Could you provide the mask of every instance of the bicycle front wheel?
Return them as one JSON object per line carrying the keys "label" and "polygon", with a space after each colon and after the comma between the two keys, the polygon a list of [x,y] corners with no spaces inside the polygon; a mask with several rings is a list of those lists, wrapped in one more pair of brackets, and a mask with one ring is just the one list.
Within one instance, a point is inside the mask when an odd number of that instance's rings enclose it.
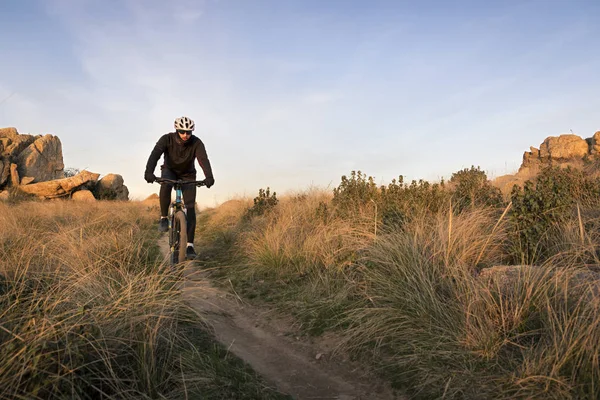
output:
{"label": "bicycle front wheel", "polygon": [[173,265],[177,264],[178,262],[185,261],[186,257],[187,231],[187,222],[185,213],[182,211],[176,211],[173,215],[170,241],[171,253],[171,260]]}

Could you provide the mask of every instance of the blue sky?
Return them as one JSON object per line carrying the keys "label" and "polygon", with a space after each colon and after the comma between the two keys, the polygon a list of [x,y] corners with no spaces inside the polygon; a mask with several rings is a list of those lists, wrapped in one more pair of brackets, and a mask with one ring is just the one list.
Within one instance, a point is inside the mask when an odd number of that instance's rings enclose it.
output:
{"label": "blue sky", "polygon": [[316,186],[333,187],[351,170],[362,170],[384,184],[401,174],[410,179],[437,180],[465,167],[478,164],[493,177],[516,171],[528,146],[537,146],[547,137],[572,131],[585,138],[600,130],[600,1],[540,1],[453,1],[171,0],[1,0],[0,5],[0,126],[16,126],[21,133],[56,134],[62,141],[65,166],[105,173],[121,173],[134,198],[144,198],[159,188],[143,182],[143,170],[149,154],[160,135],[170,131],[175,117],[187,115],[196,120],[196,133],[206,144],[216,180],[214,188],[199,191],[198,203],[212,206],[237,195],[255,196],[259,188],[269,186],[280,193]]}

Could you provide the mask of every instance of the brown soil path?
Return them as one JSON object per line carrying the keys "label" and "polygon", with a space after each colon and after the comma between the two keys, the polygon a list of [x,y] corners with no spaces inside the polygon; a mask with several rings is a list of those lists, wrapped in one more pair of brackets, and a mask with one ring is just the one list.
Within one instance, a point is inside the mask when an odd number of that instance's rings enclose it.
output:
{"label": "brown soil path", "polygon": [[[190,262],[186,267],[186,279],[183,291],[185,297],[189,304],[202,315],[213,328],[216,339],[224,345],[234,354],[246,362],[268,382],[284,393],[289,394],[296,399],[381,400],[401,399],[405,397],[396,396],[388,386],[372,376],[357,364],[344,359],[341,355],[332,356],[335,340],[320,338],[309,341],[295,336],[291,322],[271,311],[248,304],[234,294],[214,287]],[[160,244],[164,255],[169,250],[165,237]]]}

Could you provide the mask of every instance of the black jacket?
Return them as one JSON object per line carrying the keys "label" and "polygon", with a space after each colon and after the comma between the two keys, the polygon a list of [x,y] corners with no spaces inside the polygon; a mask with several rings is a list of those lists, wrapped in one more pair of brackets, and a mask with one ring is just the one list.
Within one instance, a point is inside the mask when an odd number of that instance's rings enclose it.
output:
{"label": "black jacket", "polygon": [[148,159],[145,172],[148,173],[154,173],[155,168],[160,157],[164,154],[164,162],[163,166],[171,170],[178,175],[196,174],[196,170],[194,164],[194,159],[197,159],[199,164],[204,172],[205,178],[214,178],[209,160],[203,142],[197,137],[192,135],[186,143],[181,140],[176,132],[172,132],[162,136],[156,144]]}

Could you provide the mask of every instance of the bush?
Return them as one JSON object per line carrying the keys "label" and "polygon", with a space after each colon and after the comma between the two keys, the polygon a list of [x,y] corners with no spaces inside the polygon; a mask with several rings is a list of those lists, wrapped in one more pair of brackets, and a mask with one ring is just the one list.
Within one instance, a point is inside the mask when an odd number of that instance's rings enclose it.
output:
{"label": "bush", "polygon": [[342,176],[340,185],[333,190],[333,198],[332,203],[336,209],[336,213],[343,217],[356,216],[365,205],[371,202],[377,202],[379,197],[379,193],[373,177],[365,175],[360,171],[352,171],[349,179],[346,175]]}
{"label": "bush", "polygon": [[259,195],[254,198],[254,203],[252,207],[248,209],[245,215],[245,219],[249,219],[255,216],[259,216],[264,214],[273,208],[278,204],[278,200],[276,196],[276,192],[270,193],[270,189],[268,186],[267,189],[259,189]]}
{"label": "bush", "polygon": [[[402,226],[408,218],[418,214],[424,210],[436,212],[446,204],[449,197],[444,182],[432,184],[422,180],[414,180],[409,184],[404,184],[404,178],[401,174],[398,179],[393,179],[389,185],[377,187],[373,177],[365,175],[360,171],[352,171],[350,178],[344,175],[339,186],[333,190],[333,198],[334,214],[343,218],[359,216],[360,211],[368,207],[374,207],[379,222],[386,226]],[[323,218],[325,209],[323,205],[316,213]]]}
{"label": "bush", "polygon": [[588,179],[582,171],[569,168],[547,167],[536,177],[535,182],[527,181],[523,188],[515,185],[511,193],[512,206],[511,219],[514,225],[513,238],[514,247],[510,249],[516,263],[534,263],[542,261],[551,256],[552,250],[549,246],[550,238],[573,212],[576,204],[587,203],[596,199],[600,194],[600,179]]}
{"label": "bush", "polygon": [[449,194],[443,180],[439,183],[430,184],[429,182],[422,180],[417,181],[413,180],[409,185],[405,184],[403,176],[399,176],[398,180],[394,179],[387,187],[383,186],[380,188],[381,192],[380,203],[382,218],[382,222],[385,227],[400,227],[404,225],[407,220],[425,212],[436,213],[448,204]]}
{"label": "bush", "polygon": [[466,168],[452,174],[450,181],[454,185],[454,189],[452,197],[453,201],[459,211],[468,207],[483,206],[499,207],[503,202],[502,195],[500,190],[490,184],[484,171],[477,167],[471,166],[470,170]]}

